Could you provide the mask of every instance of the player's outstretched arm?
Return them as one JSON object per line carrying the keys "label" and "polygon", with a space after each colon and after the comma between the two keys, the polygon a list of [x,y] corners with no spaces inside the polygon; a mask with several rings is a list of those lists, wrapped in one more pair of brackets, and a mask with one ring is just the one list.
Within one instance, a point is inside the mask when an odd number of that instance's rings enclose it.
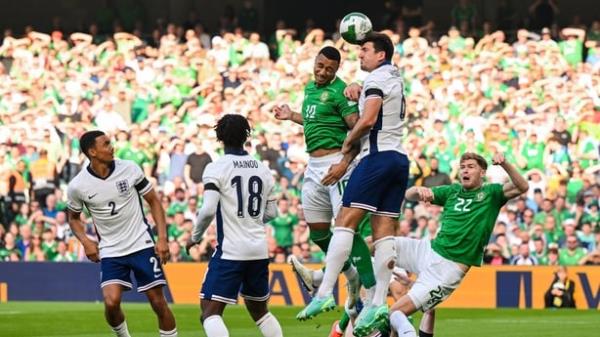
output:
{"label": "player's outstretched arm", "polygon": [[296,112],[292,111],[288,105],[286,104],[282,104],[284,105],[277,105],[273,107],[273,110],[275,118],[279,120],[289,120],[294,122],[300,125],[303,125],[303,118],[301,113]]}
{"label": "player's outstretched arm", "polygon": [[93,262],[100,262],[99,252],[97,243],[89,239],[85,231],[85,228],[81,221],[80,217],[81,213],[68,209],[69,225],[73,233],[81,243],[84,248],[85,253],[89,260]]}
{"label": "player's outstretched arm", "polygon": [[430,188],[418,186],[413,186],[406,191],[405,198],[406,200],[414,202],[418,201],[423,202],[431,202],[434,200],[434,196],[433,192]]}
{"label": "player's outstretched arm", "polygon": [[506,161],[504,155],[498,152],[492,159],[494,165],[500,165],[506,172],[508,174],[511,181],[503,185],[503,191],[504,195],[508,200],[524,193],[529,189],[529,185],[526,179],[516,170],[514,166]]}
{"label": "player's outstretched arm", "polygon": [[158,235],[158,239],[155,246],[155,252],[159,257],[162,264],[166,264],[169,259],[169,251],[167,239],[167,228],[165,216],[165,212],[155,191],[152,189],[143,195],[143,196],[147,203],[149,204],[152,216],[154,220]]}

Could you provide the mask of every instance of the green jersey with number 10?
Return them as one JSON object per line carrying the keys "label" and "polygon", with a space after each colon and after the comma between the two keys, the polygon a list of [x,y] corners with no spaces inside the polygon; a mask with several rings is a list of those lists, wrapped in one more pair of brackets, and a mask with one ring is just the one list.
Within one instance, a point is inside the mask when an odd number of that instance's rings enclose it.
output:
{"label": "green jersey with number 10", "polygon": [[304,128],[305,140],[307,148],[307,152],[312,152],[318,149],[326,149],[341,148],[348,132],[348,127],[343,118],[353,113],[358,113],[358,105],[354,102],[350,101],[344,96],[343,92],[346,87],[346,83],[340,79],[336,77],[332,82],[323,86],[319,86],[313,81],[309,82],[305,88],[302,109],[302,113]]}
{"label": "green jersey with number 10", "polygon": [[465,190],[459,183],[450,185],[440,186],[432,188],[434,199],[432,203],[444,207],[440,223],[441,227],[439,232],[431,244],[433,250],[446,259],[471,266],[481,266],[484,250],[487,245],[499,212],[501,208],[507,201],[501,184],[485,184],[477,190]]}

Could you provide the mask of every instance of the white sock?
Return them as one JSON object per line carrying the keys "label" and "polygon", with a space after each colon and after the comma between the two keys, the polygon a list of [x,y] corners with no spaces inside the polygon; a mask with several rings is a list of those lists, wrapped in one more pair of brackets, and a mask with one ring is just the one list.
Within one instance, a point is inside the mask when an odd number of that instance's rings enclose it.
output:
{"label": "white sock", "polygon": [[[387,236],[374,242],[375,251],[374,268],[376,280],[376,287],[372,304],[375,306],[380,306],[387,303],[387,296],[389,284],[392,274],[393,267],[396,256],[395,247],[395,242],[393,236]],[[390,261],[391,262],[391,268],[390,269]]]}
{"label": "white sock", "polygon": [[430,310],[424,312],[422,317],[421,320],[419,329],[425,333],[432,334],[433,334],[434,329],[435,315],[435,310]]}
{"label": "white sock", "polygon": [[204,320],[203,325],[207,337],[229,337],[229,334],[227,328],[224,323],[222,317],[218,315],[213,315],[208,317]]}
{"label": "white sock", "polygon": [[337,281],[339,274],[345,262],[350,255],[354,234],[355,233],[353,229],[340,227],[336,227],[333,232],[333,235],[330,242],[326,258],[326,268],[322,283],[319,288],[317,296],[321,298],[331,295],[336,281]]}
{"label": "white sock", "polygon": [[160,337],[178,337],[177,328],[172,329],[174,330],[167,331],[159,329],[159,331]]}
{"label": "white sock", "polygon": [[313,287],[318,288],[321,284],[323,280],[324,274],[323,270],[321,269],[316,269],[318,270],[314,270],[312,275],[313,277]]}
{"label": "white sock", "polygon": [[121,324],[115,327],[111,327],[112,329],[115,333],[117,337],[131,337],[129,333],[126,321],[124,320]]}
{"label": "white sock", "polygon": [[282,329],[278,321],[275,316],[274,316],[269,312],[266,314],[255,323],[259,328],[261,332],[264,337],[283,337]]}
{"label": "white sock", "polygon": [[402,312],[398,311],[394,311],[390,317],[390,323],[392,327],[397,333],[398,336],[407,337],[417,337],[416,332],[414,328],[406,316]]}
{"label": "white sock", "polygon": [[365,289],[366,295],[364,303],[364,306],[367,307],[371,305],[375,294],[376,286],[372,286],[371,288],[367,288],[366,291]]}

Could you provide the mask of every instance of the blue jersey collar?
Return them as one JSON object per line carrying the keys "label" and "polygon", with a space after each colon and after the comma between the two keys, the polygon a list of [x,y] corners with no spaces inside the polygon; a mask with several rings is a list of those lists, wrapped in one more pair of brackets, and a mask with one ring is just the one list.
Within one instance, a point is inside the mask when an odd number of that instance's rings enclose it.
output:
{"label": "blue jersey collar", "polygon": [[246,151],[241,148],[233,148],[227,147],[224,149],[224,153],[226,154],[242,156],[244,155],[248,155],[247,151]]}

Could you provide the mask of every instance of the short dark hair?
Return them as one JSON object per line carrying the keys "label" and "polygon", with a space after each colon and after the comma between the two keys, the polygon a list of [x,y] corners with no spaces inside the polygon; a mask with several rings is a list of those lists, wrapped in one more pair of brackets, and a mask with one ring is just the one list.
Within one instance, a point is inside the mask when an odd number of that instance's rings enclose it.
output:
{"label": "short dark hair", "polygon": [[80,137],[79,141],[81,150],[89,159],[89,149],[93,148],[95,145],[96,138],[100,137],[105,135],[105,133],[101,131],[97,130],[94,130],[86,132]]}
{"label": "short dark hair", "polygon": [[318,55],[322,55],[326,57],[328,59],[333,61],[340,62],[341,58],[340,52],[335,47],[329,46],[325,46],[319,51]]}
{"label": "short dark hair", "polygon": [[214,128],[216,133],[217,139],[222,142],[227,147],[242,148],[247,138],[249,137],[251,130],[250,126],[246,118],[240,115],[232,114],[226,114],[219,120]]}
{"label": "short dark hair", "polygon": [[486,160],[481,156],[475,153],[469,152],[467,152],[462,155],[460,159],[460,163],[461,163],[467,160],[475,160],[480,167],[484,170],[487,170],[488,165],[487,164]]}
{"label": "short dark hair", "polygon": [[394,47],[392,42],[390,38],[385,34],[377,32],[372,32],[365,37],[361,42],[361,46],[368,42],[372,42],[376,52],[381,52],[382,50],[385,54],[385,61],[391,62],[394,52]]}

